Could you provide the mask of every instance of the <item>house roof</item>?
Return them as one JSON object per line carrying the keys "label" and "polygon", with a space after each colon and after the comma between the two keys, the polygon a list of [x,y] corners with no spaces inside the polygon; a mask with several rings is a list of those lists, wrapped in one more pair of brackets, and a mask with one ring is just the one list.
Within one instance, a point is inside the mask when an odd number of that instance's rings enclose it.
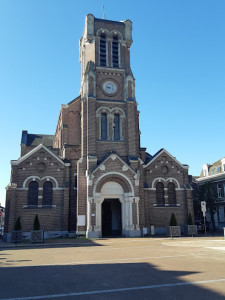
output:
{"label": "house roof", "polygon": [[[223,165],[225,165],[225,157],[224,157],[219,160],[218,160],[212,164],[207,164],[203,165],[203,167],[200,176],[199,181],[204,180],[208,178],[209,179],[213,178],[225,173],[225,170]],[[208,170],[208,174],[205,175],[204,172],[204,170]]]}
{"label": "house roof", "polygon": [[23,132],[22,130],[21,144],[23,144],[26,146],[30,147],[35,147],[41,144],[45,145],[47,147],[52,147],[53,145],[54,135],[38,134],[29,134],[25,129]]}

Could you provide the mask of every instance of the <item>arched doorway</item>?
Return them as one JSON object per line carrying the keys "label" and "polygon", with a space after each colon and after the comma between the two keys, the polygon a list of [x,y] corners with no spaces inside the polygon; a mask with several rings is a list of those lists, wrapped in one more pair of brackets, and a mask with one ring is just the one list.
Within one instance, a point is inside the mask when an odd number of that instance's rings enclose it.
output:
{"label": "arched doorway", "polygon": [[114,181],[110,181],[105,183],[101,189],[101,194],[104,198],[104,199],[101,205],[101,222],[102,236],[117,236],[122,234],[122,206],[124,195],[124,191],[121,185],[118,183]]}
{"label": "arched doorway", "polygon": [[109,235],[113,236],[121,233],[122,236],[140,236],[139,219],[139,208],[138,210],[139,197],[135,197],[134,192],[134,187],[130,179],[126,175],[116,172],[109,172],[100,176],[94,184],[93,191],[93,197],[90,196],[88,200],[88,205],[87,236],[91,238],[96,237],[100,237]]}
{"label": "arched doorway", "polygon": [[122,233],[122,227],[121,208],[121,204],[119,200],[117,199],[105,199],[102,204],[102,236],[120,236]]}

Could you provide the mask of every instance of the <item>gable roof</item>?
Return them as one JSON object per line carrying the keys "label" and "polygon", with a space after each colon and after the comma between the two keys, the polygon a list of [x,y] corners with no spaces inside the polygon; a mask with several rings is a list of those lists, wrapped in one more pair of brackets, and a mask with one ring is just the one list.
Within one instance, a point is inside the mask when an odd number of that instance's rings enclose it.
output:
{"label": "gable roof", "polygon": [[145,168],[158,158],[163,152],[165,153],[171,158],[179,165],[183,168],[186,169],[190,168],[189,167],[188,165],[181,164],[178,160],[169,153],[166,149],[163,148],[161,149],[157,152],[156,153],[155,155],[151,157],[149,161],[147,162],[148,163],[142,166]]}
{"label": "gable roof", "polygon": [[45,146],[43,144],[39,144],[39,145],[17,160],[13,160],[11,161],[11,165],[18,165],[22,162],[27,159],[32,155],[42,148],[46,151],[53,157],[61,163],[61,164],[66,165],[69,163],[64,163],[62,159],[61,159]]}

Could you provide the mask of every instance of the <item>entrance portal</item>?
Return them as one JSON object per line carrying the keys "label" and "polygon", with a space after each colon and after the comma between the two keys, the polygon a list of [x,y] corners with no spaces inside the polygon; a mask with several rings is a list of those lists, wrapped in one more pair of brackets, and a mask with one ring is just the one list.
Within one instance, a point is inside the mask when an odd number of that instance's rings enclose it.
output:
{"label": "entrance portal", "polygon": [[121,235],[122,231],[121,209],[121,204],[119,200],[117,199],[105,199],[102,204],[102,236],[116,236]]}

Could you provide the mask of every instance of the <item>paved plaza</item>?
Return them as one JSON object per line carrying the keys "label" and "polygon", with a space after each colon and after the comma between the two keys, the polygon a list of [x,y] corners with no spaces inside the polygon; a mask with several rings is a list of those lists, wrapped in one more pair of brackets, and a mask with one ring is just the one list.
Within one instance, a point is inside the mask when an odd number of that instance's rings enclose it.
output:
{"label": "paved plaza", "polygon": [[0,248],[0,299],[168,299],[197,300],[204,299],[225,299],[225,240],[221,237],[208,238],[179,238],[175,239],[157,238],[149,238],[131,239],[125,238],[88,240],[84,239],[53,241],[42,246],[35,245],[29,246],[24,245],[7,247],[1,243]]}

